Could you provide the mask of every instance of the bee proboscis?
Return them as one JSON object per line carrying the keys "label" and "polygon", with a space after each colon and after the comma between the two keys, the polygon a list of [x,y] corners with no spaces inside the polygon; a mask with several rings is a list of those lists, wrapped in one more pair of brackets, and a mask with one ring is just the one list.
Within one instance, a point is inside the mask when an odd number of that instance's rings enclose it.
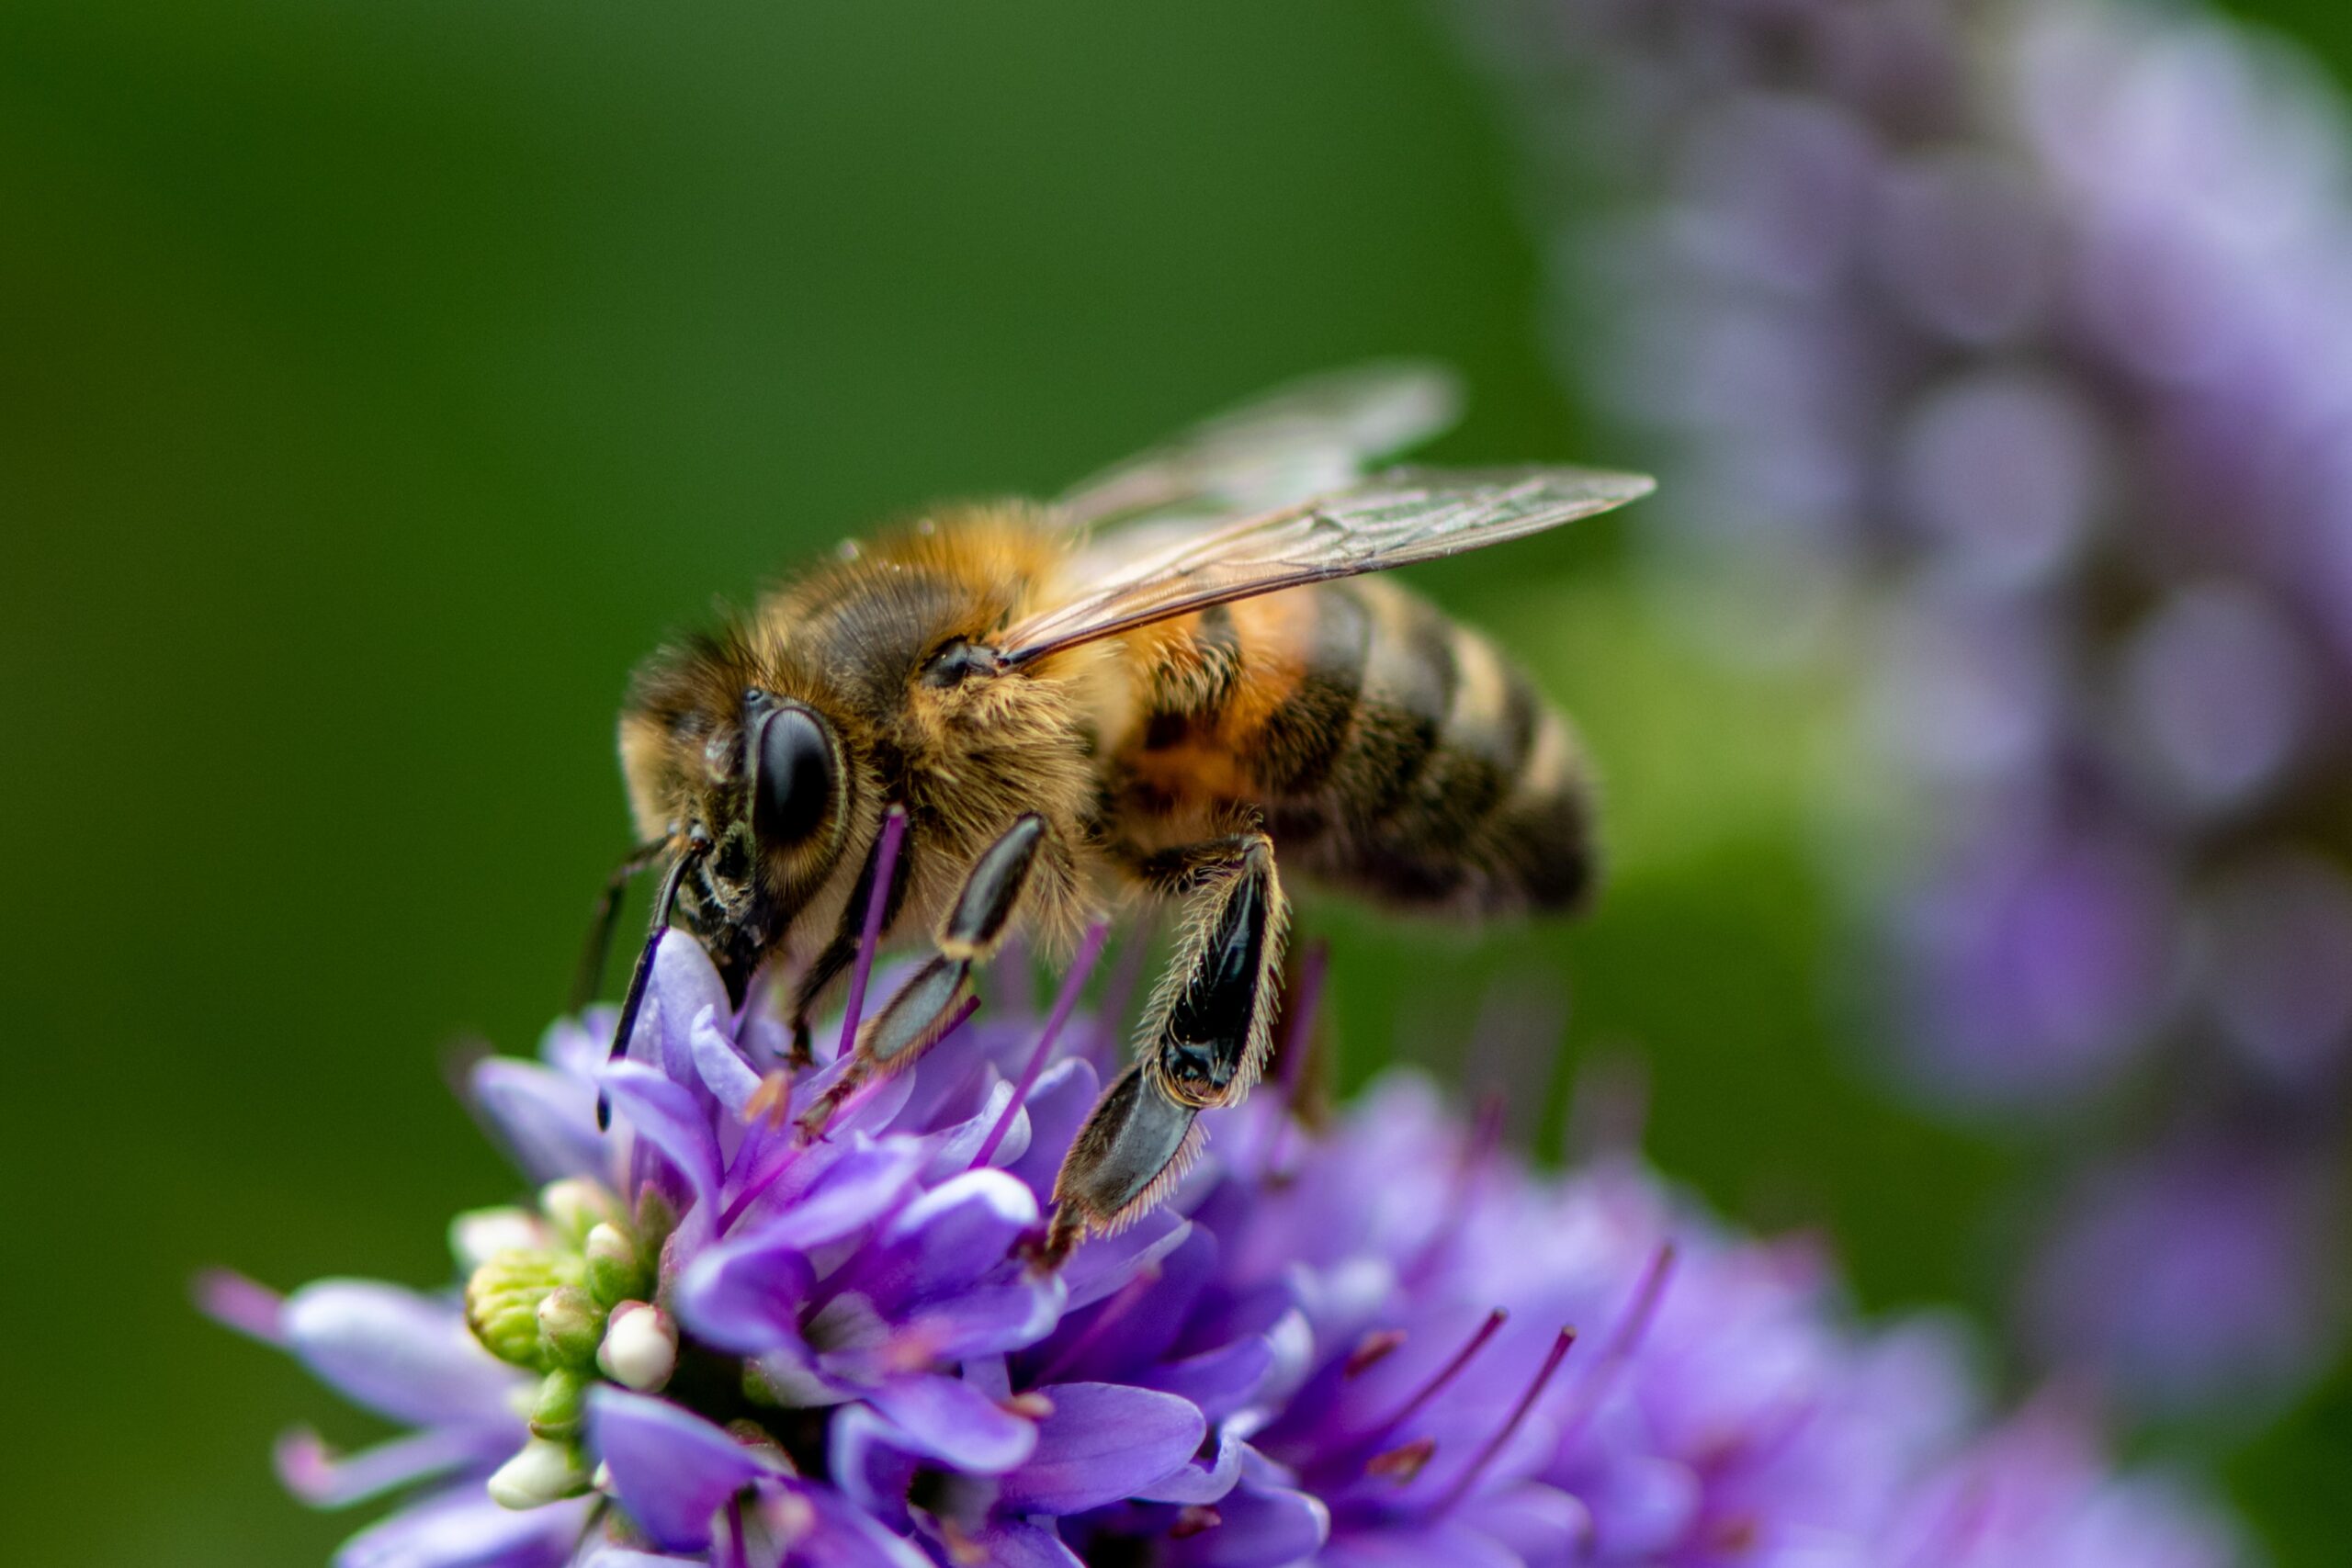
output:
{"label": "bee proboscis", "polygon": [[1048,1255],[1136,1217],[1169,1190],[1197,1147],[1196,1115],[1245,1096],[1264,1066],[1289,909],[1282,872],[1393,904],[1477,916],[1573,908],[1593,880],[1590,783],[1568,724],[1493,644],[1374,572],[1521,537],[1639,498],[1653,487],[1641,476],[1564,468],[1461,470],[1365,467],[1443,426],[1455,403],[1451,378],[1429,366],[1387,363],[1311,378],[1214,420],[1044,504],[1011,502],[953,505],[842,550],[773,590],[732,626],[662,649],[638,671],[618,728],[629,803],[643,843],[615,878],[661,864],[665,873],[613,1048],[628,1042],[660,933],[677,917],[702,941],[740,1007],[757,966],[781,962],[798,1051],[814,1010],[856,959],[882,860],[881,937],[924,932],[931,954],[862,1027],[850,1066],[802,1124],[813,1133],[850,1086],[915,1059],[956,1011],[975,967],[1024,927],[1058,952],[1107,904],[1136,897],[1178,906],[1176,953],[1143,1014],[1134,1063],[1105,1091],[1062,1165]]}

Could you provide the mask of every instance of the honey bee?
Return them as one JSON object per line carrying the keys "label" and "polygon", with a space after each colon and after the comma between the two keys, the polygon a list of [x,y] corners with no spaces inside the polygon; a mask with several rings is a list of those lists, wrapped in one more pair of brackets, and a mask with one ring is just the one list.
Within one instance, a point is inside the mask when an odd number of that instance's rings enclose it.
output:
{"label": "honey bee", "polygon": [[1366,470],[1451,421],[1453,382],[1428,366],[1384,363],[1299,381],[1080,485],[1051,504],[999,501],[944,507],[784,581],[732,626],[661,649],[637,671],[618,727],[629,807],[644,843],[614,877],[605,922],[628,874],[665,868],[613,1048],[625,1047],[662,931],[677,917],[703,942],[739,1006],[759,964],[790,976],[788,1015],[804,1061],[812,1012],[858,957],[879,877],[880,940],[922,932],[931,953],[861,1030],[851,1063],[801,1125],[812,1134],[852,1086],[914,1060],[956,1015],[974,970],[1020,928],[1059,953],[1101,908],[1136,898],[1177,906],[1176,953],[1140,1020],[1134,1063],[1103,1093],[1059,1170],[1047,1257],[1143,1213],[1171,1187],[1198,1146],[1197,1114],[1246,1096],[1265,1063],[1289,909],[1282,872],[1386,903],[1472,917],[1574,908],[1594,879],[1589,775],[1568,725],[1495,645],[1374,572],[1522,537],[1640,498],[1648,478],[1576,468]]}

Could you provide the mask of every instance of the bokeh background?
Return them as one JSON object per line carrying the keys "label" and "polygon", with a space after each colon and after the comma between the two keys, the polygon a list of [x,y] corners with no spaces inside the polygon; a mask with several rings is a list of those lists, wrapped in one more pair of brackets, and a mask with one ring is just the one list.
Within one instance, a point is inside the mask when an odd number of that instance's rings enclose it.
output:
{"label": "bokeh background", "polygon": [[[293,1419],[366,1435],[295,1369],[196,1318],[185,1281],[216,1261],[279,1285],[344,1270],[429,1283],[447,1274],[446,1215],[508,1194],[514,1181],[447,1090],[445,1064],[471,1041],[526,1049],[560,1002],[586,909],[625,834],[609,724],[628,666],[663,635],[842,535],[940,495],[1049,490],[1200,413],[1297,372],[1382,354],[1430,354],[1463,368],[1474,402],[1437,456],[1465,461],[1611,457],[1561,391],[1538,335],[1550,284],[1507,118],[1445,16],[1408,0],[1089,5],[327,6],[318,0],[17,1],[0,18],[0,697],[7,719],[5,1168],[13,1222],[0,1248],[8,1557],[27,1562],[292,1564],[320,1561],[353,1521],[301,1513],[268,1477],[268,1440]],[[1331,940],[1348,1077],[1398,1054],[1446,1067],[1498,984],[1566,1011],[1565,1062],[1501,1061],[1537,1145],[1555,1145],[1577,1071],[1646,1081],[1646,1145],[1662,1167],[1748,1224],[1832,1235],[1868,1309],[1951,1300],[1981,1314],[1996,1369],[2014,1232],[2033,1209],[2048,1147],[1889,1095],[1822,982],[1838,921],[1815,850],[1830,697],[1812,680],[1745,676],[1671,635],[1626,564],[1640,511],[1606,525],[1420,572],[1419,586],[1510,640],[1579,717],[1610,785],[1613,886],[1587,925],[1469,942],[1315,904],[1305,923]],[[2146,1427],[2141,1448],[2212,1472],[2281,1565],[2344,1561],[2352,1386],[2340,1373],[2279,1409]],[[2352,71],[2352,15],[2332,0],[2241,5]]]}

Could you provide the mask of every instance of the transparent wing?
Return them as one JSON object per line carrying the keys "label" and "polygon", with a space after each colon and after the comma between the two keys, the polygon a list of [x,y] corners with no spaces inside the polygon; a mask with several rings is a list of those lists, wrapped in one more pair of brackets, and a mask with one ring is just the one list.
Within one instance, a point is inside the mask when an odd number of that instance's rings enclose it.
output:
{"label": "transparent wing", "polygon": [[1081,553],[1074,564],[1074,580],[1086,584],[1072,599],[1011,626],[999,649],[1008,664],[1218,604],[1328,580],[1395,568],[1507,542],[1624,504],[1650,492],[1655,482],[1645,476],[1556,467],[1492,470],[1393,469],[1340,492],[1239,520],[1207,532],[1189,529],[1138,556],[1122,536],[1117,558]]}
{"label": "transparent wing", "polygon": [[1456,378],[1441,366],[1419,361],[1384,361],[1318,375],[1287,384],[1248,404],[1202,423],[1160,446],[1091,478],[1066,493],[1060,506],[1074,526],[1082,527],[1181,508],[1193,514],[1225,516],[1264,511],[1341,488],[1358,479],[1368,462],[1403,451],[1451,425],[1462,401]]}

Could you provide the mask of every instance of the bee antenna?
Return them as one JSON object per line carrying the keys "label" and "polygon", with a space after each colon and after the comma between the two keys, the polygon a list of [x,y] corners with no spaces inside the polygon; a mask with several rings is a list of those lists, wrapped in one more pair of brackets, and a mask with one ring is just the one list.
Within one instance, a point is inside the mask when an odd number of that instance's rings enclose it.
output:
{"label": "bee antenna", "polygon": [[612,872],[600,897],[576,973],[567,1010],[576,1016],[594,1000],[602,985],[604,969],[628,885],[656,861],[670,840],[662,838],[634,848]]}
{"label": "bee antenna", "polygon": [[[608,1061],[625,1055],[647,991],[661,941],[667,929],[685,873],[711,849],[709,840],[698,829],[666,870],[654,901],[647,938],[633,969],[608,1055]],[[609,1127],[610,1111],[608,1097],[600,1089],[597,1107],[597,1121],[600,1131]]]}

